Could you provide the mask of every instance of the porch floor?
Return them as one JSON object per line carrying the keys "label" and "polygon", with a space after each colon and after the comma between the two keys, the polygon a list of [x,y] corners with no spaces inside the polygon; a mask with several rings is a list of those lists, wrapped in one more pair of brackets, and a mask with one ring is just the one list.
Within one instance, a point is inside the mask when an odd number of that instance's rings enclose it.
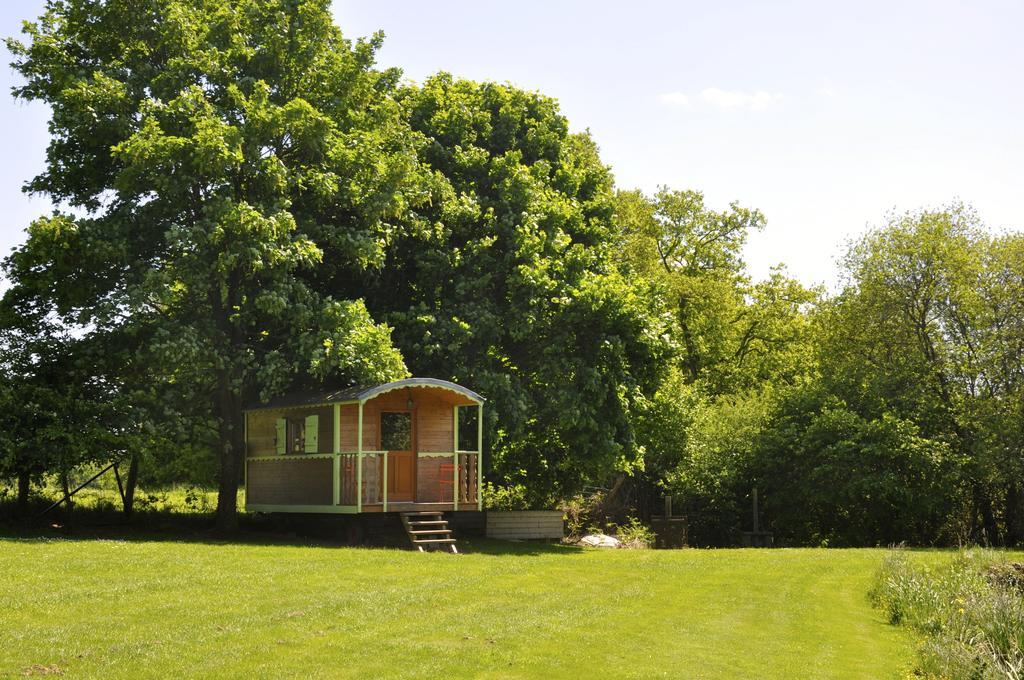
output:
{"label": "porch floor", "polygon": [[[388,512],[442,511],[446,512],[461,511],[478,511],[477,503],[460,503],[457,511],[452,502],[424,502],[402,501],[388,501]],[[383,503],[377,503],[371,504],[365,503],[362,506],[362,512],[365,513],[383,512]]]}

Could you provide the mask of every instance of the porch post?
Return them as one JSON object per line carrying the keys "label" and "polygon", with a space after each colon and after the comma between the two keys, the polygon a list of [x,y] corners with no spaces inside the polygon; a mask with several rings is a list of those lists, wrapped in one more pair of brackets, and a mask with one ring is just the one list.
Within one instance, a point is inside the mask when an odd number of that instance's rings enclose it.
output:
{"label": "porch post", "polygon": [[340,459],[340,439],[341,435],[340,430],[341,417],[340,416],[341,408],[340,404],[336,403],[333,406],[333,463],[332,468],[333,479],[332,483],[333,495],[333,503],[335,506],[340,505],[340,474],[341,470]]}
{"label": "porch post", "polygon": [[[248,506],[248,488],[247,483],[249,460],[249,453],[248,444],[249,440],[248,435],[248,413],[246,410],[243,415],[244,438],[245,442],[244,449],[243,480],[244,499],[245,497],[244,505]],[[117,474],[117,470],[115,466],[115,474]],[[124,501],[123,496],[121,501]]]}
{"label": "porch post", "polygon": [[356,479],[357,501],[357,513],[361,512],[362,508],[362,498],[363,492],[362,488],[363,464],[363,412],[364,402],[360,401],[358,405],[357,432],[357,458]]}
{"label": "porch post", "polygon": [[477,461],[477,488],[478,510],[482,510],[483,501],[482,500],[482,493],[483,433],[483,403],[478,404]]}
{"label": "porch post", "polygon": [[382,473],[383,477],[382,490],[383,513],[388,511],[388,452],[384,450],[383,454],[378,454],[383,456]]}
{"label": "porch post", "polygon": [[458,510],[458,497],[460,489],[459,478],[459,406],[453,406],[453,456],[454,460],[453,471],[453,510]]}

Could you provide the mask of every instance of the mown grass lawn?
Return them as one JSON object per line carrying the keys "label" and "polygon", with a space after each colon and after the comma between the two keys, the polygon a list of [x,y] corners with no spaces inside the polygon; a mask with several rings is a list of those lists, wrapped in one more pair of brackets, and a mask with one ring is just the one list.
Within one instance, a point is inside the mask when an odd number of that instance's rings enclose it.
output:
{"label": "mown grass lawn", "polygon": [[883,550],[761,550],[603,551],[482,541],[465,547],[471,554],[456,555],[312,545],[0,538],[0,676],[59,670],[69,677],[145,677],[532,678],[536,677],[835,678],[887,678],[903,674],[912,664],[914,642],[907,632],[886,624],[865,596]]}

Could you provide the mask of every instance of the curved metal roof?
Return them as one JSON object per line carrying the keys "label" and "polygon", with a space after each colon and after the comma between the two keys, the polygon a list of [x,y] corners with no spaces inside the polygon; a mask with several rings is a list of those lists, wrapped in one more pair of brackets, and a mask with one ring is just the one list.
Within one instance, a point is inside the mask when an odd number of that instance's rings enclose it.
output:
{"label": "curved metal roof", "polygon": [[419,378],[413,377],[364,389],[356,399],[360,401],[365,401],[389,391],[410,387],[431,387],[443,389],[460,394],[475,402],[482,403],[486,400],[482,396],[467,388],[452,382],[440,379],[430,378]]}
{"label": "curved metal roof", "polygon": [[482,404],[486,401],[482,396],[467,388],[449,381],[433,378],[418,378],[414,377],[387,383],[370,386],[358,386],[333,390],[311,391],[285,394],[263,403],[249,404],[244,410],[287,408],[324,405],[341,402],[364,402],[390,391],[411,387],[427,387],[443,389],[459,394],[474,402]]}

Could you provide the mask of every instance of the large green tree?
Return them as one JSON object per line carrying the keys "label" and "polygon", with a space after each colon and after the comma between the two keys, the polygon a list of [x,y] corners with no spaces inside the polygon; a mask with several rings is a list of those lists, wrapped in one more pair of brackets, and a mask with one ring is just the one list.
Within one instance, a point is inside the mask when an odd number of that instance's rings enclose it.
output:
{"label": "large green tree", "polygon": [[126,445],[131,437],[128,410],[117,389],[96,367],[103,360],[91,339],[74,337],[55,324],[35,319],[31,324],[5,323],[0,326],[0,461],[0,478],[17,478],[17,507],[22,514],[27,508],[30,484],[51,472],[66,484],[70,471],[79,465],[126,458]]}
{"label": "large green tree", "polygon": [[887,223],[852,244],[845,260],[846,287],[822,312],[821,368],[824,389],[838,397],[865,418],[896,417],[913,422],[923,437],[944,443],[963,464],[964,528],[950,528],[965,539],[1015,542],[1021,540],[1021,431],[1019,423],[1024,407],[1022,396],[1021,332],[1024,283],[1021,236],[993,236],[969,205],[954,204],[945,207],[893,215]]}
{"label": "large green tree", "polygon": [[[420,161],[434,172],[429,203],[410,212],[388,244],[386,261],[369,280],[367,302],[374,316],[395,326],[395,339],[414,372],[450,377],[479,389],[492,403],[488,425],[493,476],[498,482],[525,483],[536,502],[577,491],[587,485],[602,485],[640,461],[633,416],[636,408],[659,385],[670,347],[665,318],[651,286],[628,279],[614,260],[613,181],[589,135],[572,133],[553,99],[506,85],[469,82],[441,74],[401,91],[400,100],[412,129],[427,139],[421,150]],[[350,280],[325,266],[316,271],[327,290],[350,290],[368,279]]]}
{"label": "large green tree", "polygon": [[652,283],[673,313],[672,333],[680,350],[672,375],[643,410],[642,442],[646,451],[644,470],[635,477],[635,501],[644,513],[656,497],[669,492],[677,496],[677,507],[691,514],[692,538],[703,543],[723,543],[746,514],[740,512],[739,498],[749,493],[749,470],[754,442],[778,387],[794,384],[813,371],[811,331],[808,314],[820,292],[805,287],[778,268],[762,281],[751,281],[741,255],[749,233],[763,228],[766,220],[760,212],[733,204],[723,212],[707,206],[701,192],[661,187],[652,197],[635,190],[617,193],[618,258],[632,273]]}
{"label": "large green tree", "polygon": [[391,96],[398,74],[372,68],[379,39],[350,43],[332,22],[328,0],[51,0],[40,20],[25,25],[25,39],[7,41],[24,84],[14,89],[17,96],[46,103],[52,111],[46,169],[26,186],[73,210],[33,222],[26,243],[6,262],[19,306],[56,312],[66,324],[88,329],[136,328],[120,337],[136,338],[155,377],[203,386],[218,424],[219,475],[218,526],[233,527],[243,443],[242,400],[276,391],[301,379],[382,380],[406,373],[400,354],[390,346],[388,328],[374,324],[362,302],[335,297],[306,285],[296,273],[329,261],[336,270],[360,270],[380,260],[388,227],[415,198],[416,144]]}

